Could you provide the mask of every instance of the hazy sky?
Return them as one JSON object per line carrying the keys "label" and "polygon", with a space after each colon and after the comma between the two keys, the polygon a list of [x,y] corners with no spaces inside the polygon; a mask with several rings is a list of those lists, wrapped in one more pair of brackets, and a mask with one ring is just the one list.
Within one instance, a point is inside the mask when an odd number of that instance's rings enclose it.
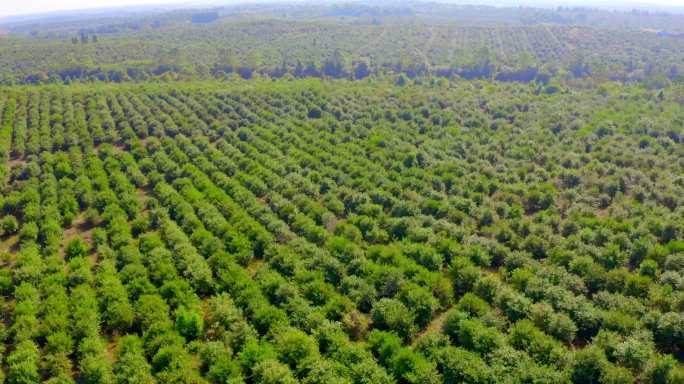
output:
{"label": "hazy sky", "polygon": [[63,10],[67,10],[121,6],[147,4],[153,5],[154,4],[191,3],[193,0],[0,0],[0,17],[10,15],[25,14]]}
{"label": "hazy sky", "polygon": [[[0,17],[14,15],[36,13],[63,10],[67,10],[108,7],[116,6],[139,5],[198,3],[207,3],[213,1],[181,0],[0,0]],[[558,3],[569,4],[580,4],[585,5],[594,3],[603,5],[612,4],[619,4],[630,3],[647,5],[684,6],[684,0],[629,0],[625,1],[619,0],[562,0]],[[539,0],[526,1],[524,0],[503,0],[500,2],[505,4],[516,3],[521,4],[530,3],[539,3]],[[255,2],[255,0],[225,0],[212,2],[219,3]],[[478,3],[479,2],[492,3],[492,0],[482,1],[474,0],[466,1],[462,0],[454,2]],[[269,0],[260,0],[264,2]]]}

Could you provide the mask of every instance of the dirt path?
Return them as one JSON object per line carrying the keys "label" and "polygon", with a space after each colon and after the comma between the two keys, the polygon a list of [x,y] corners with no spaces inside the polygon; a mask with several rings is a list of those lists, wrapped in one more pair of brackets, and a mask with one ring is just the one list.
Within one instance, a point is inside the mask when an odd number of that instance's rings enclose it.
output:
{"label": "dirt path", "polygon": [[19,239],[18,235],[12,235],[0,241],[0,255],[6,253],[10,255],[8,260],[2,260],[3,263],[8,263],[13,266],[16,256],[16,254],[19,250]]}
{"label": "dirt path", "polygon": [[23,166],[27,164],[27,162],[25,159],[19,158],[15,158],[7,161],[7,165],[9,169],[19,166]]}
{"label": "dirt path", "polygon": [[264,260],[254,258],[249,264],[246,268],[247,271],[250,276],[251,277],[255,277],[254,276],[258,270],[259,271],[265,263],[264,264]]}
{"label": "dirt path", "polygon": [[65,248],[69,241],[77,237],[79,237],[87,243],[92,247],[93,241],[92,237],[93,233],[93,228],[88,228],[85,217],[85,210],[77,215],[74,219],[71,226],[64,231],[62,245],[60,248],[59,253],[60,257],[64,257],[65,252]]}
{"label": "dirt path", "polygon": [[447,308],[442,312],[437,315],[426,327],[415,336],[411,344],[414,348],[418,341],[427,335],[441,332],[442,327],[450,308]]}

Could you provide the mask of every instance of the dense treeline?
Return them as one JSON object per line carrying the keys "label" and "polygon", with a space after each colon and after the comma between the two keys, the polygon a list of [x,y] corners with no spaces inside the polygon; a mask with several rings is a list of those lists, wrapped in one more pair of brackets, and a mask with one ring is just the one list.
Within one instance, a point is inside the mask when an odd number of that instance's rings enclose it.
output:
{"label": "dense treeline", "polygon": [[63,38],[75,33],[104,34],[169,28],[180,24],[197,23],[209,23],[230,17],[259,15],[296,20],[345,21],[355,23],[381,23],[390,18],[410,18],[416,16],[429,19],[431,23],[455,22],[466,26],[492,26],[499,25],[520,26],[545,24],[550,25],[583,26],[629,30],[653,30],[675,35],[684,34],[684,8],[675,5],[663,6],[641,4],[639,8],[625,9],[621,11],[609,6],[594,8],[578,6],[541,7],[500,5],[494,6],[472,4],[468,5],[440,2],[413,1],[409,2],[360,2],[301,3],[296,2],[264,3],[238,3],[206,9],[190,8],[163,11],[162,7],[155,11],[134,10],[128,13],[126,9],[98,9],[93,12],[84,10],[60,15],[37,15],[25,17],[7,17],[0,21],[9,33],[58,38]]}
{"label": "dense treeline", "polygon": [[684,381],[684,202],[680,192],[684,185],[684,101],[680,87],[656,91],[634,86],[607,85],[596,91],[570,91],[548,94],[528,85],[434,79],[428,82],[368,82],[297,80],[125,85],[14,87],[0,90],[0,141],[4,158],[1,216],[2,371],[5,382],[96,383],[675,383]]}
{"label": "dense treeline", "polygon": [[436,20],[421,14],[410,16],[388,16],[381,20],[369,21],[363,16],[350,16],[341,20],[322,18],[280,18],[263,11],[252,16],[232,15],[208,24],[177,23],[158,28],[145,28],[107,33],[95,28],[82,29],[60,37],[49,35],[11,36],[0,39],[0,82],[4,84],[28,83],[117,82],[157,79],[209,79],[236,76],[250,78],[259,76],[278,77],[284,76],[359,79],[374,76],[403,74],[411,78],[430,75],[471,79],[492,79],[507,81],[548,83],[550,77],[568,84],[586,79],[597,81],[645,81],[655,87],[662,87],[672,81],[681,81],[684,73],[684,40],[676,35],[659,34],[654,31],[627,29],[602,29],[589,26],[536,24],[522,26],[492,23],[468,24],[454,19]]}

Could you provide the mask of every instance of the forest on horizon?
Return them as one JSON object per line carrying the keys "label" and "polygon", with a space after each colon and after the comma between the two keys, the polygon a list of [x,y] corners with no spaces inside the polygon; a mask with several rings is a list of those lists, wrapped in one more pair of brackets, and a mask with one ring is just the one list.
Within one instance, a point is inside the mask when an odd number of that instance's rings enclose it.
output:
{"label": "forest on horizon", "polygon": [[0,38],[0,84],[31,84],[85,82],[114,82],[160,80],[222,79],[228,76],[280,78],[286,76],[358,79],[402,74],[410,78],[432,76],[454,78],[547,83],[552,80],[567,84],[613,81],[646,83],[653,87],[661,87],[670,82],[681,82],[684,71],[684,15],[641,11],[619,12],[585,8],[564,8],[550,9],[467,6],[413,2],[404,4],[389,3],[354,3],[311,6],[282,4],[260,5],[238,5],[202,10],[180,10],[124,16],[110,15],[52,18],[6,24],[7,35]]}

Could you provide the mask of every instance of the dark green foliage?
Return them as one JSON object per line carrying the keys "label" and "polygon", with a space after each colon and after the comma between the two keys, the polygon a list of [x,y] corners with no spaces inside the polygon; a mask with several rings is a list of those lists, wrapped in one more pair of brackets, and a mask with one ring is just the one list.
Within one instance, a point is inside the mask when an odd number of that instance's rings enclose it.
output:
{"label": "dark green foliage", "polygon": [[120,340],[117,352],[117,361],[114,367],[115,378],[117,383],[135,384],[154,383],[155,381],[151,373],[150,365],[145,357],[142,342],[135,336],[126,336]]}
{"label": "dark green foliage", "polygon": [[576,352],[573,357],[572,376],[573,383],[595,383],[600,382],[602,376],[608,364],[605,356],[602,351],[597,348],[590,347]]}
{"label": "dark green foliage", "polygon": [[294,367],[300,366],[305,360],[312,359],[316,359],[318,356],[318,349],[315,340],[310,336],[302,332],[295,329],[283,329],[275,338],[276,349],[279,353],[283,361]]}
{"label": "dark green foliage", "polygon": [[[549,96],[527,85],[425,77],[419,65],[402,88],[376,74],[371,62],[366,81],[261,79],[242,81],[162,84],[11,87],[0,90],[0,139],[9,137],[11,152],[2,203],[3,218],[17,228],[5,228],[2,242],[0,347],[6,382],[91,383],[555,383],[679,383],[681,378],[684,249],[680,194],[682,167],[680,86],[671,85],[662,92],[607,82],[601,89],[566,89]],[[327,63],[326,77],[352,76],[355,66],[341,52]],[[491,62],[478,68],[495,77]]]}
{"label": "dark green foliage", "polygon": [[509,343],[517,349],[524,350],[537,361],[542,364],[548,364],[557,363],[564,357],[566,353],[558,342],[538,329],[528,320],[521,320],[513,325],[509,331]]}
{"label": "dark green foliage", "polygon": [[433,358],[436,360],[438,369],[443,375],[444,383],[453,384],[461,383],[478,384],[488,383],[491,379],[489,369],[483,360],[476,354],[460,348],[450,347],[446,347],[434,352]]}
{"label": "dark green foliage", "polygon": [[401,345],[401,339],[394,333],[374,330],[369,334],[368,341],[370,347],[378,358],[380,362],[389,367],[395,378],[412,383],[437,383],[441,381],[441,377],[437,371],[434,363],[430,362],[423,356]]}
{"label": "dark green foliage", "polygon": [[202,335],[204,326],[203,320],[200,313],[195,310],[191,310],[181,307],[176,312],[176,320],[175,325],[179,333],[190,340],[197,339]]}

